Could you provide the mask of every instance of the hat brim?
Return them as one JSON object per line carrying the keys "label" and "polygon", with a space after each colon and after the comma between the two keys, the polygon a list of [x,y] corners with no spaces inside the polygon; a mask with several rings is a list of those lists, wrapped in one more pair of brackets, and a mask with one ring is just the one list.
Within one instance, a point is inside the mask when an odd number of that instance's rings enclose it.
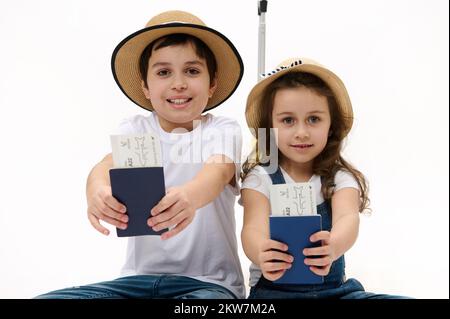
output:
{"label": "hat brim", "polygon": [[281,70],[271,75],[257,83],[248,95],[246,109],[246,119],[248,127],[252,129],[252,133],[255,133],[261,126],[262,120],[262,116],[259,105],[260,105],[264,90],[273,82],[287,73],[298,72],[310,73],[320,78],[329,86],[336,98],[338,106],[342,114],[345,123],[344,136],[346,136],[350,130],[353,122],[353,114],[351,102],[346,87],[340,78],[331,71],[316,64],[303,63],[298,65]]}
{"label": "hat brim", "polygon": [[119,87],[126,96],[137,105],[148,110],[153,111],[153,107],[151,103],[145,96],[142,90],[140,73],[139,68],[140,57],[144,49],[152,42],[164,36],[177,33],[181,33],[191,35],[203,41],[211,50],[215,56],[217,67],[217,87],[213,95],[209,100],[204,111],[215,108],[229,98],[237,88],[242,78],[244,69],[242,60],[237,50],[228,38],[219,32],[208,27],[194,24],[178,23],[169,23],[167,24],[147,27],[132,34],[120,42],[115,49],[112,56],[111,65],[114,78]]}

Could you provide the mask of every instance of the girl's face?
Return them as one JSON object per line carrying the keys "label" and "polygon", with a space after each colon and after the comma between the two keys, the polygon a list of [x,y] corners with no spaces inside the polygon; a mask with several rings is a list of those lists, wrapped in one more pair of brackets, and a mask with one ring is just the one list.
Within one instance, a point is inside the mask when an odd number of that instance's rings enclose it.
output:
{"label": "girl's face", "polygon": [[283,156],[281,160],[288,164],[294,164],[311,169],[313,163],[313,159],[320,154],[327,144],[331,122],[331,118],[328,105],[327,98],[316,93],[313,90],[304,87],[280,89],[275,95],[272,116],[272,126],[277,129],[278,147]]}
{"label": "girl's face", "polygon": [[210,77],[205,59],[198,57],[192,44],[188,43],[183,45],[170,46],[154,50],[149,60],[149,66],[147,76],[148,89],[143,84],[143,91],[145,95],[151,102],[154,109],[157,114],[161,126],[165,131],[170,132],[177,128],[184,128],[191,131],[193,127],[193,120],[200,119],[202,113],[216,88],[216,80],[210,85]]}

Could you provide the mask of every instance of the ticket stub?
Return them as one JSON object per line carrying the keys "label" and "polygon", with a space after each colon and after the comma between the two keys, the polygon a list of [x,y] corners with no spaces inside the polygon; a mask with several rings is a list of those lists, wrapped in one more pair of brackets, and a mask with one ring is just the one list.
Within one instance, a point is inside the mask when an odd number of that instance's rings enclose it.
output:
{"label": "ticket stub", "polygon": [[162,166],[162,157],[160,141],[157,135],[150,133],[144,134],[122,135],[111,135],[112,155],[113,156],[114,168],[126,168],[149,167],[157,167]]}

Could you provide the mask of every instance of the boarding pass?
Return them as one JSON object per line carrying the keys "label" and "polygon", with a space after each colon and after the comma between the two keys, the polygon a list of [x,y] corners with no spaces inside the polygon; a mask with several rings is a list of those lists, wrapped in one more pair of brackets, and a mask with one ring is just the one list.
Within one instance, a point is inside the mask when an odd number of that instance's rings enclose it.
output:
{"label": "boarding pass", "polygon": [[114,168],[126,168],[149,167],[158,167],[162,166],[161,146],[158,136],[152,133],[147,133],[145,134],[119,135],[111,135],[112,155],[113,156]]}
{"label": "boarding pass", "polygon": [[314,187],[312,183],[306,182],[308,183],[297,183],[279,184],[271,185],[270,190],[270,199],[272,216],[295,216],[316,215],[317,213],[316,201]]}

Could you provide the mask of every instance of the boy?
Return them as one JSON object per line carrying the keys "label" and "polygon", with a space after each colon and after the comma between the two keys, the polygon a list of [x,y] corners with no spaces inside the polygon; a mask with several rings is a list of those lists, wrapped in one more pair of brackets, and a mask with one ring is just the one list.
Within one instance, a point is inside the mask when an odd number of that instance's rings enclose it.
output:
{"label": "boy", "polygon": [[[112,58],[112,67],[115,80],[125,95],[138,105],[152,112],[149,116],[135,116],[123,122],[119,128],[119,134],[127,134],[153,132],[160,137],[167,194],[149,213],[148,225],[156,231],[170,228],[160,236],[141,236],[129,238],[126,262],[122,270],[122,277],[112,281],[54,291],[37,298],[241,298],[245,296],[242,273],[237,251],[234,212],[235,197],[239,194],[238,179],[241,142],[240,128],[236,121],[201,113],[217,106],[226,100],[238,86],[243,74],[242,60],[232,43],[220,33],[205,26],[201,20],[189,13],[178,11],[169,11],[153,17],[145,28],[130,35],[117,45]],[[112,197],[108,171],[113,167],[112,156],[109,154],[91,170],[87,183],[88,218],[93,227],[107,236],[110,231],[100,224],[101,220],[124,230],[127,226],[126,207]]]}

